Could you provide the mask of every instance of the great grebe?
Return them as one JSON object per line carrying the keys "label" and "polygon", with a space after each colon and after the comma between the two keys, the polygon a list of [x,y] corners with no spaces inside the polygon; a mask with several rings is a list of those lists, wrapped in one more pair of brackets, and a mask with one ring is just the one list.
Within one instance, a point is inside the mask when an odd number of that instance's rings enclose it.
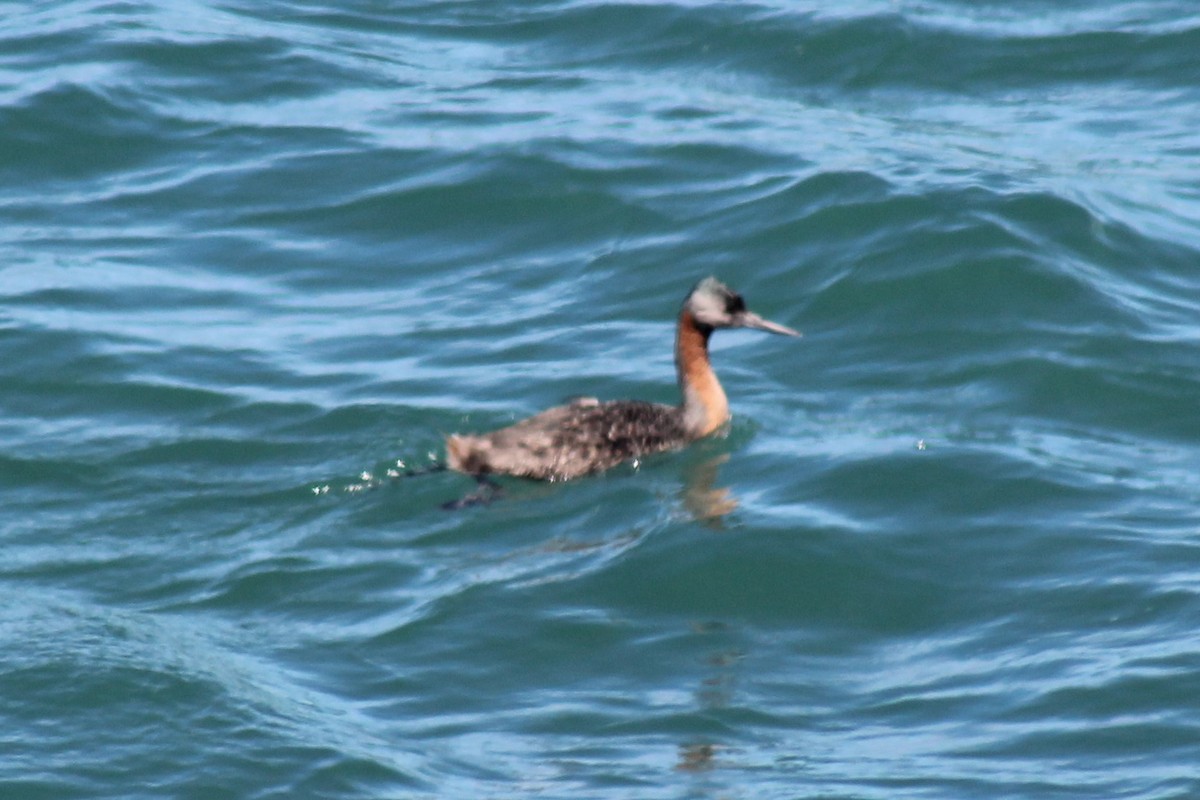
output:
{"label": "great grebe", "polygon": [[560,481],[602,471],[629,459],[680,447],[711,434],[727,422],[730,416],[728,400],[711,366],[707,345],[714,329],[744,327],[797,337],[800,332],[767,320],[748,310],[742,297],[711,276],[699,282],[688,295],[678,317],[674,357],[682,400],[678,406],[627,400],[601,402],[595,398],[580,398],[485,435],[451,435],[447,439],[448,468],[479,477],[491,474],[503,474],[539,480]]}

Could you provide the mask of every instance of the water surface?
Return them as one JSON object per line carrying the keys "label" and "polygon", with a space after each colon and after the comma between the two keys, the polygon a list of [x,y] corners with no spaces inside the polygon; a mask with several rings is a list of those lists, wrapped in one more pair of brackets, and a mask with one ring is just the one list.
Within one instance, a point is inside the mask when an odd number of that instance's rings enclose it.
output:
{"label": "water surface", "polygon": [[[603,3],[589,2],[116,3],[71,1],[8,6],[0,36],[0,632],[0,788],[5,797],[1186,798],[1200,794],[1200,539],[1197,320],[1200,309],[1200,13],[1182,1],[1100,2]],[[438,458],[444,433],[490,429],[578,394],[673,402],[672,322],[688,288],[717,273],[765,316],[806,331],[799,342],[738,331],[716,335],[713,356],[736,415],[727,435],[566,486],[509,482],[502,502],[451,514],[439,506],[473,489],[464,476],[390,477]]]}

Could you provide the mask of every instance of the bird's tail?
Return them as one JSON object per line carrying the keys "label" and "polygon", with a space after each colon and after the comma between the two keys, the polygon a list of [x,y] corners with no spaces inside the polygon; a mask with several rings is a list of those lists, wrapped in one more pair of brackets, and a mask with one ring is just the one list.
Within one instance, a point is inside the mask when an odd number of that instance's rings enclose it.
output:
{"label": "bird's tail", "polygon": [[446,438],[447,458],[446,466],[450,469],[473,475],[480,475],[488,472],[486,456],[487,443],[479,437],[452,434]]}

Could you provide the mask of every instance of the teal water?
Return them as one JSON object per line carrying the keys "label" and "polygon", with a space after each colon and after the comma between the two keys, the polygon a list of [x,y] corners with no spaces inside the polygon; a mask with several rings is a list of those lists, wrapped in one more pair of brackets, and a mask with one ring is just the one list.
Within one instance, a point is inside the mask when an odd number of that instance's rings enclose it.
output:
{"label": "teal water", "polygon": [[[1195,798],[1200,792],[1200,11],[1184,0],[798,3],[410,2],[69,2],[0,3],[0,721],[0,796],[7,798]],[[727,436],[565,486],[512,482],[494,505],[448,513],[439,506],[473,489],[463,476],[389,477],[438,455],[443,433],[490,429],[578,394],[673,401],[672,322],[683,294],[703,275],[719,274],[765,316],[806,331],[799,342],[741,332],[717,334],[713,355],[736,415]]]}

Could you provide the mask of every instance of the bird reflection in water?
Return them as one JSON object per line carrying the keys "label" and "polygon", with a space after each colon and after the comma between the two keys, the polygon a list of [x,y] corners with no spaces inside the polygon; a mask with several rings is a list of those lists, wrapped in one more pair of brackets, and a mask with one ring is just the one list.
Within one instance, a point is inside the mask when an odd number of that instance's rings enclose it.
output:
{"label": "bird reflection in water", "polygon": [[725,453],[689,463],[684,469],[684,483],[681,493],[682,503],[689,516],[715,529],[723,529],[723,518],[738,508],[739,502],[728,487],[717,486],[719,467],[729,459],[729,455]]}

